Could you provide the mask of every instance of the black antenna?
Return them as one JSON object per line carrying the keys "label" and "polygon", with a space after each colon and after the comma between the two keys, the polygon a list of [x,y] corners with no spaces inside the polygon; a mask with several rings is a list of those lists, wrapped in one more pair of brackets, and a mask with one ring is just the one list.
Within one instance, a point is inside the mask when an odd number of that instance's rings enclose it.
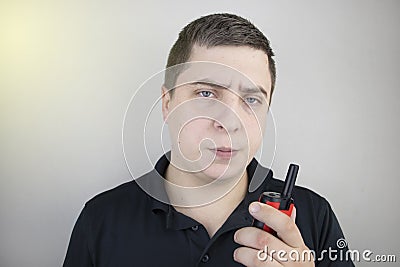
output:
{"label": "black antenna", "polygon": [[296,180],[299,169],[299,166],[295,164],[290,164],[287,175],[285,180],[284,187],[284,188],[281,195],[283,199],[284,198],[290,198],[292,193],[293,188]]}

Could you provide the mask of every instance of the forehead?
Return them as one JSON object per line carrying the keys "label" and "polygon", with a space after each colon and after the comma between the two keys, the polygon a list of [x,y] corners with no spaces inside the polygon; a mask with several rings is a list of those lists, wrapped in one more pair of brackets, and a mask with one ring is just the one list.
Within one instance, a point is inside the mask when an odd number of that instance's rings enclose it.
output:
{"label": "forehead", "polygon": [[242,86],[248,88],[264,88],[270,95],[271,81],[268,62],[268,57],[263,51],[245,46],[219,46],[208,48],[195,45],[192,49],[190,57],[183,71],[179,74],[176,85],[203,80],[215,81],[217,84],[234,86],[232,89]]}

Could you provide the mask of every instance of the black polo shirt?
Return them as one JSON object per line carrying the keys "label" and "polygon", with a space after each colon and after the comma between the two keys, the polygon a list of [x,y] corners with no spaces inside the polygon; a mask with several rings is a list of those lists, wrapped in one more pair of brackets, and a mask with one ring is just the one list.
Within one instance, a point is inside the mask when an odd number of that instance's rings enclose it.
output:
{"label": "black polo shirt", "polygon": [[[251,202],[257,200],[262,191],[282,191],[283,182],[274,178],[272,171],[259,165],[254,158],[247,168],[250,181],[256,174],[266,177],[261,186],[254,192],[249,192],[211,239],[205,228],[197,221],[175,210],[172,206],[159,201],[149,196],[135,181],[131,181],[96,196],[86,203],[74,227],[63,267],[97,266],[101,267],[140,266],[243,266],[233,260],[233,251],[240,246],[233,240],[234,232],[242,227],[251,226],[253,218],[248,212],[248,207]],[[296,186],[293,192],[293,196],[297,212],[296,217],[296,223],[300,230],[305,243],[308,247],[316,252],[318,258],[324,250],[333,249],[338,249],[336,243],[343,235],[338,222],[328,202],[323,198],[310,190]],[[157,163],[154,170],[139,178],[148,181],[154,180],[158,173],[164,175],[169,163],[165,154]],[[351,261],[331,261],[326,254],[322,261],[316,261],[316,266],[354,266]]]}

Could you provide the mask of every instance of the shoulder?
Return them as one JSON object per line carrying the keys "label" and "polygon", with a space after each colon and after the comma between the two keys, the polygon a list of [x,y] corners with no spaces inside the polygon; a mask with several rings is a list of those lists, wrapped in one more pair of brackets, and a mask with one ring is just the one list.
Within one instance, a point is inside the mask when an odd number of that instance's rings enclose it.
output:
{"label": "shoulder", "polygon": [[96,195],[90,199],[86,202],[86,205],[92,206],[93,205],[105,205],[108,203],[120,202],[133,197],[140,193],[140,189],[134,180],[133,180],[126,182],[115,187],[100,193]]}
{"label": "shoulder", "polygon": [[300,186],[295,186],[293,193],[293,198],[298,200],[299,204],[303,203],[311,206],[320,211],[324,210],[324,211],[331,208],[329,203],[327,199],[316,192],[310,189]]}
{"label": "shoulder", "polygon": [[147,207],[149,202],[149,196],[142,189],[135,180],[131,180],[106,191],[98,194],[93,197],[85,203],[84,211],[92,217],[98,219],[105,216],[116,215],[131,214],[131,212],[138,212],[139,209],[143,209]]}

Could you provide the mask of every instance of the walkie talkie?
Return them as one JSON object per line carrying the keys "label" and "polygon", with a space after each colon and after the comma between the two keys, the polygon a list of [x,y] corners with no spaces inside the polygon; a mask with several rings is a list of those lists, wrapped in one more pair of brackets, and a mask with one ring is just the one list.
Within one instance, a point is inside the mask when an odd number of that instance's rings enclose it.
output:
{"label": "walkie talkie", "polygon": [[[264,203],[273,207],[281,211],[290,217],[292,213],[294,205],[294,202],[291,196],[292,192],[297,176],[299,170],[299,166],[295,164],[290,164],[286,177],[284,184],[284,187],[282,193],[274,192],[263,192],[259,198],[259,202]],[[255,219],[253,220],[253,226],[266,231],[276,236],[276,232],[272,229],[263,223]]]}

